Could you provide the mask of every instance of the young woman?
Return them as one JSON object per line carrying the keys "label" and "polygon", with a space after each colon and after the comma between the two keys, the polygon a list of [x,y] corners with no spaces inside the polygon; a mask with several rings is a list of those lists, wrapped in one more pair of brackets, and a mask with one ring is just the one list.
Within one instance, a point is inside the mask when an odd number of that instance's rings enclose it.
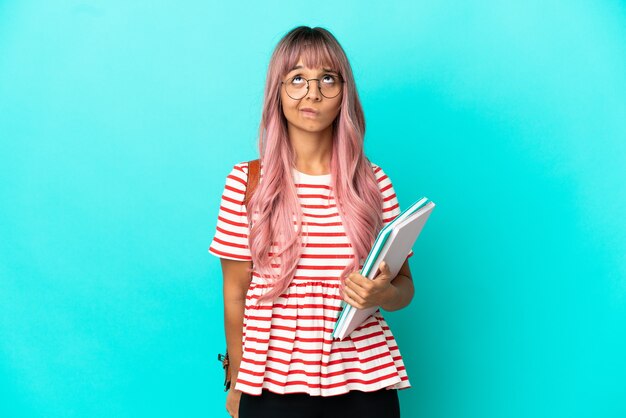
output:
{"label": "young woman", "polygon": [[357,308],[376,306],[388,311],[401,309],[410,303],[414,291],[407,259],[397,277],[389,277],[388,268],[382,267],[373,281],[358,274],[379,230],[401,212],[391,181],[381,168],[366,158],[363,147],[365,123],[351,68],[344,51],[334,36],[325,29],[301,26],[293,29],[280,40],[271,58],[267,75],[259,141],[260,181],[247,206],[244,199],[248,176],[248,162],[235,164],[227,178],[219,211],[217,227],[209,252],[221,258],[223,276],[225,329],[232,379],[226,403],[227,412],[233,417],[342,417],[346,415],[362,417],[399,417],[398,389],[410,388],[402,357],[393,336],[379,309],[343,341],[332,339],[331,334],[343,301]]}

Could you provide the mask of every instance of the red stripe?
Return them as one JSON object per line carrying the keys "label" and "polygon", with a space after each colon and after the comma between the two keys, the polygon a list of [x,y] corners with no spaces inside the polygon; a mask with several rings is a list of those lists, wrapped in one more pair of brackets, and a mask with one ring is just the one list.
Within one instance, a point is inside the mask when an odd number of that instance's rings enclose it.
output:
{"label": "red stripe", "polygon": [[[330,351],[326,351],[319,349],[303,349],[298,347],[294,347],[293,350],[288,350],[284,348],[269,345],[268,350],[261,350],[251,347],[246,347],[247,352],[249,352],[260,355],[268,355],[270,350],[284,353],[290,355],[297,352],[309,355],[318,358],[324,355],[331,355]],[[350,346],[348,347],[337,347],[332,350],[333,353],[345,353],[343,352],[354,353],[355,351],[355,346]],[[365,352],[369,349],[366,347],[363,349],[356,349],[357,352]],[[375,348],[379,345],[373,345],[369,347]],[[381,342],[385,344],[386,340]],[[391,348],[388,349],[391,351]]]}
{"label": "red stripe", "polygon": [[317,378],[328,378],[349,373],[360,373],[364,375],[373,373],[380,370],[395,366],[394,362],[390,362],[378,365],[369,369],[353,368],[348,368],[329,373],[313,372],[308,372],[302,369],[290,369],[288,372],[267,366],[265,367],[265,371],[256,372],[240,367],[239,371],[249,375],[259,376],[263,376],[265,372],[270,372],[284,376],[300,374],[310,377]]}
{"label": "red stripe", "polygon": [[320,357],[326,355],[330,355],[330,351],[328,351],[317,349],[306,349],[298,347],[295,347],[291,350],[281,347],[270,344],[268,350],[271,350],[288,354],[295,352],[299,352],[305,354],[311,354],[317,357]]}
{"label": "red stripe", "polygon": [[214,241],[223,245],[231,247],[243,249],[247,250],[248,248],[248,246],[244,244],[236,244],[224,241],[216,237],[214,237]]}
{"label": "red stripe", "polygon": [[[372,322],[362,324],[361,326],[356,329],[357,330],[363,330],[369,328],[378,324],[378,321],[375,319],[371,321]],[[352,341],[359,341],[351,337],[349,339]]]}
{"label": "red stripe", "polygon": [[301,234],[304,236],[325,237],[334,237],[345,236],[347,235],[343,232],[331,233],[321,233],[323,232],[315,233],[311,232],[309,233],[305,233]]}
{"label": "red stripe", "polygon": [[323,227],[340,226],[342,225],[342,222],[332,222],[326,223],[316,222],[304,221],[305,224],[309,226],[319,226]]}
{"label": "red stripe", "polygon": [[236,193],[240,194],[245,195],[245,190],[241,190],[236,188],[229,185],[226,185],[225,188],[225,190],[228,190],[233,192]]}
{"label": "red stripe", "polygon": [[[271,362],[282,364],[289,366],[298,363],[305,365],[315,366],[319,366],[319,360],[308,360],[295,358],[291,358],[289,361],[268,355],[267,356],[265,361],[259,361],[250,359],[246,359],[246,362],[260,366],[264,366]],[[385,352],[384,353],[380,353],[361,359],[358,357],[343,357],[328,362],[328,366],[345,363],[354,362],[358,362],[363,365],[372,361],[381,359],[389,356],[389,353]],[[396,361],[400,361],[401,357],[395,357],[391,356],[392,360]],[[353,352],[356,353],[355,347],[351,347]]]}
{"label": "red stripe", "polygon": [[295,183],[296,188],[321,188],[329,190],[331,190],[331,187],[327,185],[315,184]]}
{"label": "red stripe", "polygon": [[320,194],[298,194],[296,195],[300,198],[317,198],[327,200],[334,200],[334,197],[332,196],[328,196]]}
{"label": "red stripe", "polygon": [[215,249],[211,247],[210,250],[215,254],[227,257],[231,257],[239,259],[243,261],[251,261],[251,257],[241,256],[243,255],[229,253],[220,251]]}
{"label": "red stripe", "polygon": [[353,259],[355,255],[349,254],[331,254],[327,255],[307,254],[303,254],[302,253],[301,258],[316,259]]}
{"label": "red stripe", "polygon": [[[315,366],[319,366],[319,360],[307,360],[295,358],[291,358],[289,361],[279,358],[268,355],[266,358],[266,361],[246,360],[249,363],[260,366],[265,366],[270,363],[275,363],[282,364],[288,366],[298,363],[305,365]],[[341,357],[341,358],[328,362],[328,366],[345,363],[351,362],[355,362],[359,361],[359,357]],[[388,353],[382,353],[375,356],[370,357],[369,360],[364,361],[363,363],[379,358],[383,357],[388,356]]]}
{"label": "red stripe", "polygon": [[304,209],[328,209],[335,208],[336,206],[336,204],[326,205],[309,205],[301,204],[300,206]]}
{"label": "red stripe", "polygon": [[397,208],[399,208],[399,204],[397,202],[396,204],[390,207],[385,208],[384,207],[383,212],[388,212],[393,210]]}
{"label": "red stripe", "polygon": [[292,339],[287,337],[284,337],[276,335],[272,335],[272,336],[266,339],[262,339],[254,337],[247,337],[246,340],[252,341],[263,344],[267,344],[271,341],[283,341],[289,343],[294,343],[297,341],[304,343],[322,343],[326,342],[332,344],[332,337],[331,339],[320,337],[315,338],[314,336],[309,338],[305,337],[300,337],[298,336]]}
{"label": "red stripe", "polygon": [[[344,381],[331,384],[324,385],[320,384],[312,384],[305,381],[297,381],[287,382],[284,384],[277,381],[273,379],[266,377],[263,379],[266,381],[274,384],[278,386],[284,387],[292,385],[304,385],[310,388],[323,388],[328,389],[343,386],[350,383],[360,383],[366,385],[373,384],[400,375],[395,371],[392,373],[369,380],[357,379],[347,379]],[[259,385],[251,385],[254,386],[261,386]]]}
{"label": "red stripe", "polygon": [[[322,280],[317,282],[320,286],[325,287],[338,288],[340,283],[323,283],[326,281],[331,281],[327,279],[328,280]],[[291,282],[289,287],[309,286],[312,284],[309,282]],[[255,282],[255,286],[259,288],[263,288],[271,286],[270,284],[256,283]],[[324,295],[324,297],[332,297],[332,295]],[[290,297],[295,297],[296,295],[291,294]],[[288,296],[283,294],[279,296]],[[258,274],[257,277],[261,277]],[[296,275],[294,278],[298,278]]]}
{"label": "red stripe", "polygon": [[227,179],[230,179],[238,182],[244,185],[245,187],[247,184],[248,183],[244,180],[240,178],[230,174],[227,177]]}
{"label": "red stripe", "polygon": [[245,318],[250,320],[269,321],[273,319],[297,320],[321,320],[335,322],[337,318],[336,317],[332,317],[321,315],[285,315],[274,313],[273,312],[272,317],[267,318],[254,315],[244,315]]}
{"label": "red stripe", "polygon": [[220,205],[220,210],[234,215],[237,216],[246,216],[246,212],[242,211],[236,211],[225,207]]}
{"label": "red stripe", "polygon": [[358,352],[366,352],[375,348],[381,347],[387,344],[387,342],[385,341],[380,341],[380,342],[372,344],[372,345],[365,346],[357,349]]}
{"label": "red stripe", "polygon": [[[316,259],[349,259],[354,258],[354,255],[348,254],[336,254],[338,255],[330,254],[326,255],[322,254],[318,255],[319,254],[303,254],[302,253],[301,258]],[[277,253],[271,252],[267,253],[271,256],[275,255]]]}
{"label": "red stripe", "polygon": [[[292,294],[288,295],[289,299],[296,298],[320,297],[331,299],[335,299],[339,300],[343,299],[337,295],[331,295],[323,293],[317,292],[309,292],[305,294]],[[245,298],[249,300],[260,298],[261,295],[249,295]],[[256,287],[261,288],[269,287],[269,285],[256,285]],[[308,286],[310,284],[306,283],[304,284]],[[290,286],[294,286],[293,282]],[[332,287],[339,287],[337,285]]]}
{"label": "red stripe", "polygon": [[273,324],[271,327],[264,328],[250,325],[246,327],[246,330],[261,332],[268,332],[272,329],[279,330],[294,332],[297,330],[304,331],[320,331],[326,333],[330,333],[333,331],[333,327],[313,326],[302,326],[298,325],[295,327],[290,327],[282,325]]}
{"label": "red stripe", "polygon": [[255,309],[260,310],[272,310],[273,308],[290,309],[312,309],[317,308],[326,310],[330,310],[341,311],[342,308],[338,306],[336,307],[331,305],[323,304],[304,304],[300,305],[290,304],[286,304],[274,303],[273,306],[267,305],[256,306]]}
{"label": "red stripe", "polygon": [[352,337],[352,341],[356,342],[379,336],[384,336],[383,332],[381,331],[376,331],[376,332],[360,336],[356,337]]}
{"label": "red stripe", "polygon": [[[294,276],[292,281],[289,285],[290,288],[294,286],[301,285],[311,286],[312,285],[319,285],[323,287],[335,288],[339,288],[339,281],[338,277],[334,276],[323,276],[319,277],[315,276]],[[259,278],[266,279],[270,278],[266,275],[261,275],[256,272],[253,272],[253,276]],[[257,283],[256,286],[262,288],[268,286]]]}
{"label": "red stripe", "polygon": [[391,367],[395,367],[395,362],[388,362],[368,369],[354,368],[346,368],[342,370],[338,370],[334,372],[327,373],[315,372],[308,372],[304,370],[300,369],[293,369],[289,370],[289,373],[280,371],[274,368],[266,367],[266,371],[275,372],[273,373],[281,374],[285,376],[290,375],[303,374],[310,377],[324,378],[328,378],[345,374],[350,373],[359,373],[363,375],[369,374]]}
{"label": "red stripe", "polygon": [[218,216],[218,220],[220,220],[228,224],[239,227],[248,227],[248,225],[247,223],[235,222],[231,220],[229,220],[221,216]]}
{"label": "red stripe", "polygon": [[236,205],[243,205],[243,200],[239,200],[228,197],[229,196],[222,195],[222,200],[230,202]]}
{"label": "red stripe", "polygon": [[303,247],[318,248],[344,248],[351,247],[351,243],[308,243]]}
{"label": "red stripe", "polygon": [[236,237],[245,238],[246,238],[247,240],[248,236],[247,234],[235,233],[224,229],[219,227],[216,227],[216,230],[224,234]]}
{"label": "red stripe", "polygon": [[[334,270],[343,271],[345,267],[346,266],[313,266],[301,265],[297,265],[296,269],[303,270],[321,270],[325,271],[330,270]],[[278,264],[271,264],[272,269],[273,268],[278,268],[281,266]]]}
{"label": "red stripe", "polygon": [[306,217],[315,218],[329,218],[337,216],[339,216],[338,212],[336,212],[329,214],[318,214],[308,213],[303,211],[303,215]]}

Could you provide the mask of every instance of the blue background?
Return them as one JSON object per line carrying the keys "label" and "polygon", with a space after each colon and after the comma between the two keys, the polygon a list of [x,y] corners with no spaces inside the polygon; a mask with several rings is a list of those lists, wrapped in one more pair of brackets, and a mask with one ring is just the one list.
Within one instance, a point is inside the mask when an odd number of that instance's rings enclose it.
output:
{"label": "blue background", "polygon": [[404,417],[574,417],[626,417],[626,189],[626,5],[619,1],[400,1],[391,3],[335,2],[330,3],[163,1],[4,1],[0,6],[0,417],[190,417],[227,416],[218,354],[225,349],[220,261],[208,254],[225,177],[235,163],[254,158],[266,68],[274,46],[289,29],[300,24],[325,26],[339,38],[352,64],[367,119],[366,152],[390,175],[403,208],[424,195],[438,203],[411,260],[416,292],[411,306],[386,315],[399,344],[413,388],[399,392]]}

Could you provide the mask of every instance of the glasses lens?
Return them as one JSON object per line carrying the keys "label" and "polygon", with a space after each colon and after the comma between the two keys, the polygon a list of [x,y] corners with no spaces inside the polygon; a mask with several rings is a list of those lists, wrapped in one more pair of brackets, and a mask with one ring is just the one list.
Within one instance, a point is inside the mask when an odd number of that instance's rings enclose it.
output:
{"label": "glasses lens", "polygon": [[286,82],[286,91],[289,96],[294,99],[301,99],[306,95],[307,91],[307,81],[303,78],[299,76],[295,76]]}
{"label": "glasses lens", "polygon": [[340,93],[342,84],[338,77],[331,75],[324,75],[319,82],[321,92],[325,97],[330,98],[334,98]]}

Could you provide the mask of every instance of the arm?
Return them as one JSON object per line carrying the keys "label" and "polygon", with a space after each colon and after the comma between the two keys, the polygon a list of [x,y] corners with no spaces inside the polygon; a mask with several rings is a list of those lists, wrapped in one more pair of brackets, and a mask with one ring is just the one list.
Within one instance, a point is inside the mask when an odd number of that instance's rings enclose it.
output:
{"label": "arm", "polygon": [[393,311],[401,309],[408,305],[413,297],[414,291],[412,279],[407,258],[395,278],[391,278],[389,267],[385,264],[381,264],[377,276],[372,280],[363,276],[357,271],[352,272],[346,280],[343,296],[344,301],[359,309],[363,309],[374,306],[379,306],[383,309],[389,311]]}
{"label": "arm", "polygon": [[229,358],[229,365],[231,372],[231,389],[234,390],[242,356],[243,319],[245,307],[247,291],[250,285],[251,277],[249,270],[252,266],[252,262],[248,261],[240,261],[222,258],[221,262],[223,277],[224,321],[225,330],[228,354]]}
{"label": "arm", "polygon": [[407,258],[397,275],[391,282],[387,291],[388,293],[386,299],[388,301],[381,305],[381,308],[387,311],[394,311],[399,310],[407,306],[412,300],[414,293],[414,289],[411,272],[409,267],[408,258]]}

